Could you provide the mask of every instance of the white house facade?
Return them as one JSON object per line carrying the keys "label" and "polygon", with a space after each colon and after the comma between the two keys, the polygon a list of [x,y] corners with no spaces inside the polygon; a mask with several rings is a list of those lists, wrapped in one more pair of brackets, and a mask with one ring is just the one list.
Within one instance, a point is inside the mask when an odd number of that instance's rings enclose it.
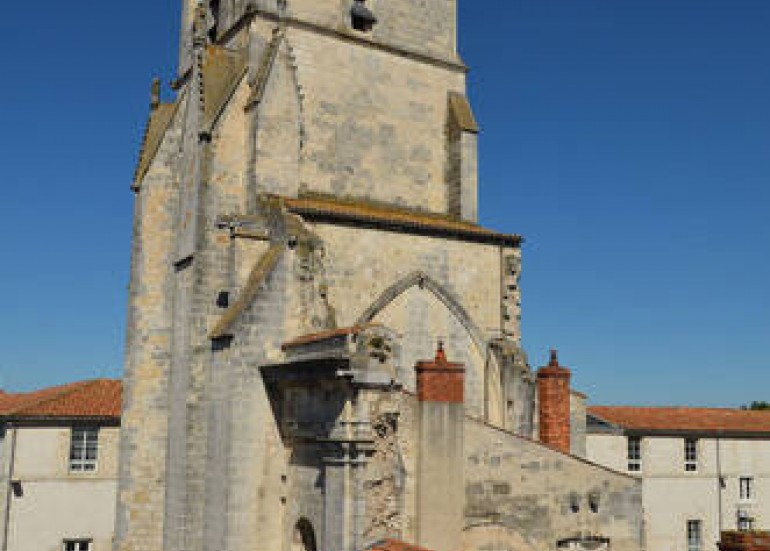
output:
{"label": "white house facade", "polygon": [[96,380],[80,382],[26,394],[0,394],[0,480],[3,493],[0,505],[0,550],[5,551],[107,551],[111,549],[114,530],[117,478],[117,459],[120,413],[120,381]]}
{"label": "white house facade", "polygon": [[688,408],[596,407],[588,407],[587,424],[587,458],[613,469],[637,475],[643,479],[643,501],[645,530],[645,548],[650,551],[716,551],[721,531],[767,529],[770,525],[770,412],[722,409]]}

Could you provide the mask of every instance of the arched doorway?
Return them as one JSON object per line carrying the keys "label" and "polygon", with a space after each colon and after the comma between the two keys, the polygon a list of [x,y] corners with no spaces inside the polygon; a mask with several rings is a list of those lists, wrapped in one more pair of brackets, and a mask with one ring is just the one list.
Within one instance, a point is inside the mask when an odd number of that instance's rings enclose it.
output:
{"label": "arched doorway", "polygon": [[311,523],[306,518],[302,518],[296,523],[292,539],[291,551],[317,551],[315,533]]}

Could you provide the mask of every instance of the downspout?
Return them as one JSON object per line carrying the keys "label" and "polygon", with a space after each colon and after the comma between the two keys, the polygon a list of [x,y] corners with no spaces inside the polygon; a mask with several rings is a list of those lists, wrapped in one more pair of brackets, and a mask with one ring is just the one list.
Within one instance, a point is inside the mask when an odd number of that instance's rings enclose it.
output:
{"label": "downspout", "polygon": [[12,499],[12,484],[14,472],[17,429],[11,424],[6,425],[11,431],[10,449],[8,461],[8,480],[6,489],[5,504],[5,511],[3,529],[3,540],[2,551],[7,551],[8,547],[9,530]]}

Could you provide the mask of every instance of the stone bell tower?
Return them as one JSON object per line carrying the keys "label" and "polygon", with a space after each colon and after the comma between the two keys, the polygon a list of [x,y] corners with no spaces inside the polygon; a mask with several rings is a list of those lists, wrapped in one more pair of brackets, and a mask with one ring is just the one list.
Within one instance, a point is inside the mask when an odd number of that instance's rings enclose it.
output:
{"label": "stone bell tower", "polygon": [[[519,344],[520,238],[477,225],[476,123],[465,95],[465,68],[456,51],[456,1],[448,0],[183,0],[179,68],[171,84],[175,98],[165,103],[154,83],[149,118],[132,186],[135,202],[126,357],[116,551],[288,550],[320,548],[355,551],[378,535],[410,537],[416,506],[410,499],[409,460],[382,438],[405,439],[398,396],[416,390],[414,363],[433,354],[436,339],[443,337],[465,367],[463,408],[493,424],[529,431],[531,383]],[[388,458],[380,472],[369,467],[380,456]]]}

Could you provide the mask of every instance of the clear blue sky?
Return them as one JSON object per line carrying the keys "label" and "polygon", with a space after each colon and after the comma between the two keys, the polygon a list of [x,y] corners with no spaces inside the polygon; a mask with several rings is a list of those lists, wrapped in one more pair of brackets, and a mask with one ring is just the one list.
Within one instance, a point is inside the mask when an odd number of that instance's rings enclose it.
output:
{"label": "clear blue sky", "polygon": [[[471,68],[470,93],[481,127],[480,171],[482,220],[488,226],[525,235],[524,339],[533,366],[543,363],[549,346],[559,347],[563,362],[574,368],[575,384],[597,403],[734,405],[770,397],[770,4],[767,0],[536,0],[494,1],[460,0],[461,52]],[[15,391],[94,376],[118,376],[121,372],[132,202],[128,188],[147,110],[150,76],[172,77],[177,43],[177,0],[135,0],[131,2],[12,2],[5,6],[0,28],[3,46],[0,231],[0,386]]]}

